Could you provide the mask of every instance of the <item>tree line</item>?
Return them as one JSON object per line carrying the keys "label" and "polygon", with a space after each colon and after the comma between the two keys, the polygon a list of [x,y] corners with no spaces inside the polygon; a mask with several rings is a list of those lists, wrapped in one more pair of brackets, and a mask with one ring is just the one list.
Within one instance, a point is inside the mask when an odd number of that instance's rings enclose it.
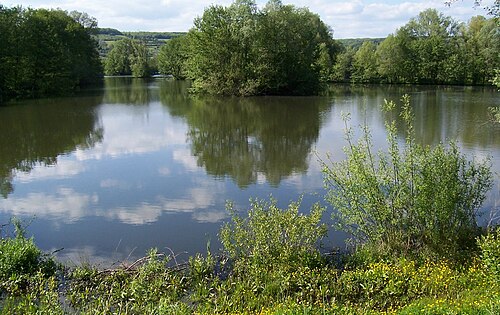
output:
{"label": "tree line", "polygon": [[18,97],[37,97],[67,93],[76,89],[83,85],[92,83],[102,76],[102,66],[97,49],[97,43],[93,35],[97,27],[97,21],[86,14],[74,11],[70,13],[60,10],[35,9],[18,7],[8,8],[0,4],[0,100]]}
{"label": "tree line", "polygon": [[330,80],[336,82],[371,83],[447,84],[478,85],[490,84],[495,76],[495,69],[500,68],[500,32],[498,21],[493,18],[488,19],[482,16],[475,16],[467,24],[459,23],[451,18],[440,13],[434,9],[427,9],[388,37],[378,45],[366,40],[359,49],[346,48],[337,56],[336,61],[330,73]]}
{"label": "tree line", "polygon": [[[237,1],[228,8],[212,7],[206,10],[204,15],[195,22],[195,27],[184,37],[169,41],[162,47],[158,56],[158,65],[161,73],[170,74],[179,79],[189,78],[194,80],[196,89],[211,91],[208,86],[217,86],[211,92],[218,94],[260,94],[290,92],[285,89],[255,89],[262,81],[274,81],[288,82],[295,80],[306,89],[301,92],[317,92],[322,82],[421,84],[443,84],[484,85],[492,82],[500,65],[500,31],[497,19],[475,16],[467,24],[458,22],[434,9],[427,9],[382,41],[367,40],[357,48],[332,40],[330,31],[317,32],[316,41],[294,42],[293,38],[298,31],[314,33],[314,26],[302,22],[298,29],[292,29],[289,10],[300,12],[304,10],[282,5],[275,1],[269,2],[261,14],[271,16],[269,20],[279,17],[288,22],[282,23],[275,20],[273,28],[257,34],[263,28],[220,23],[215,25],[214,17],[220,17],[220,11],[238,12],[236,8],[248,5],[249,1]],[[234,41],[230,41],[235,28],[240,32]],[[266,38],[261,45],[257,43],[259,36]],[[243,19],[234,17],[233,21],[240,23]],[[296,38],[308,38],[299,33]],[[273,57],[265,58],[270,52],[274,53]],[[252,44],[244,45],[245,38]],[[304,87],[302,80],[309,82]],[[308,90],[308,85],[317,87]],[[303,59],[309,52],[309,59]],[[261,15],[262,23],[267,23]],[[256,52],[256,56],[251,56],[251,52]],[[253,82],[254,89],[249,88]]]}
{"label": "tree line", "polygon": [[277,0],[271,0],[262,9],[258,9],[254,0],[237,0],[227,7],[213,5],[207,8],[202,15],[194,20],[194,25],[186,36],[170,39],[160,50],[156,62],[151,62],[151,56],[141,55],[138,49],[128,49],[128,53],[124,54],[125,46],[133,46],[133,42],[140,47],[144,47],[143,43],[127,39],[117,42],[111,50],[105,64],[106,74],[122,74],[127,73],[137,76],[151,72],[149,65],[157,63],[159,73],[171,75],[178,79],[191,79],[193,83],[193,90],[210,94],[231,95],[252,95],[287,94],[294,95],[315,94],[322,90],[322,84],[326,79],[322,70],[330,65],[332,59],[340,50],[340,46],[332,37],[331,29],[315,14],[306,9],[284,4]]}
{"label": "tree line", "polygon": [[145,42],[137,39],[125,38],[115,42],[102,61],[99,55],[97,37],[97,21],[85,13],[16,7],[10,8],[0,6],[0,100],[16,97],[37,97],[67,93],[99,79],[103,74],[145,77],[158,73],[192,81],[192,91],[221,95],[307,95],[320,93],[327,82],[430,84],[490,84],[498,74],[494,71],[500,67],[500,32],[497,18],[474,17],[467,23],[460,23],[432,9],[424,11],[383,40],[367,40],[359,47],[344,45],[332,37],[332,31],[318,16],[307,9],[284,4],[278,0],[271,0],[259,10],[254,0],[235,0],[230,6],[211,5],[194,21],[194,25],[186,35],[172,38],[156,52],[149,49]]}

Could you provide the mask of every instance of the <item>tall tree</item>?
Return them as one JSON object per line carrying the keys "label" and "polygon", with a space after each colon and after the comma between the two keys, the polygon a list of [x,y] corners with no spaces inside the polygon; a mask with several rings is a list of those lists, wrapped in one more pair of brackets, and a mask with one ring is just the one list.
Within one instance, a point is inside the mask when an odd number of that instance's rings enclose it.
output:
{"label": "tall tree", "polygon": [[335,82],[350,82],[352,74],[352,66],[355,50],[351,47],[347,47],[344,51],[340,53],[336,56],[336,60],[332,70],[332,80]]}
{"label": "tall tree", "polygon": [[124,38],[114,43],[105,61],[105,73],[108,75],[132,75],[135,77],[146,77],[150,75],[149,66],[149,53],[145,44],[137,40],[128,38]]}
{"label": "tall tree", "polygon": [[379,77],[377,70],[376,47],[374,43],[370,41],[365,41],[360,48],[354,55],[353,60],[353,69],[352,78],[353,82],[362,83],[369,83],[376,82]]}
{"label": "tall tree", "polygon": [[409,34],[412,39],[410,47],[417,57],[418,73],[419,83],[443,83],[445,80],[445,75],[444,68],[448,58],[453,54],[454,48],[451,44],[452,38],[458,35],[459,24],[450,17],[445,16],[434,9],[427,9],[419,14],[417,18],[412,19],[402,28]]}
{"label": "tall tree", "polygon": [[97,43],[88,28],[63,10],[25,9],[20,7],[9,9],[0,6],[0,32],[2,39],[2,44],[0,50],[0,89],[2,94],[8,97],[32,97],[65,93],[73,90],[79,86],[96,81],[103,74],[97,50]]}
{"label": "tall tree", "polygon": [[186,36],[181,36],[170,39],[161,47],[157,58],[159,71],[163,74],[170,75],[177,79],[186,79],[186,68],[185,64],[188,56],[188,45]]}
{"label": "tall tree", "polygon": [[279,1],[270,1],[262,10],[258,11],[253,0],[235,1],[230,7],[212,6],[206,9],[202,17],[196,19],[194,28],[188,34],[190,43],[187,70],[188,76],[194,80],[193,86],[197,90],[215,94],[238,95],[267,94],[314,94],[321,89],[321,70],[324,65],[325,53],[331,59],[337,51],[329,29],[318,16],[305,9],[283,4]]}

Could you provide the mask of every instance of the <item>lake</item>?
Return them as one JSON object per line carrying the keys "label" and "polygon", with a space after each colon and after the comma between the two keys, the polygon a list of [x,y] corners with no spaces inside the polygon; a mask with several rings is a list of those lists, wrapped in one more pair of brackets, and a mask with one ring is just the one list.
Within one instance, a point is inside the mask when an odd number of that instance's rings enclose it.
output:
{"label": "lake", "polygon": [[[342,149],[345,143],[342,113],[350,113],[352,127],[369,124],[377,148],[385,148],[384,120],[391,117],[379,110],[384,99],[399,100],[404,93],[410,94],[414,111],[417,140],[430,145],[453,139],[469,157],[481,160],[490,158],[495,177],[495,185],[485,201],[479,221],[483,225],[490,221],[490,214],[500,208],[499,174],[500,170],[500,124],[489,121],[488,107],[500,105],[500,93],[491,87],[377,86],[332,85],[323,97],[262,97],[234,98],[190,96],[187,82],[161,78],[147,80],[125,77],[105,78],[104,88],[85,91],[74,97],[19,101],[0,108],[0,224],[8,223],[11,217],[18,217],[28,225],[27,232],[44,251],[63,249],[56,254],[62,260],[77,264],[88,261],[104,265],[144,256],[149,248],[156,247],[163,252],[174,251],[180,260],[199,252],[205,253],[208,242],[214,250],[218,248],[217,234],[220,227],[229,218],[224,206],[229,200],[242,212],[249,208],[251,198],[269,199],[272,195],[282,207],[302,196],[303,211],[307,211],[312,203],[323,200],[323,182],[319,158],[325,158],[328,152],[336,161],[343,157]],[[345,235],[331,230],[325,246],[342,246]],[[324,222],[329,223],[332,209],[328,208]]]}

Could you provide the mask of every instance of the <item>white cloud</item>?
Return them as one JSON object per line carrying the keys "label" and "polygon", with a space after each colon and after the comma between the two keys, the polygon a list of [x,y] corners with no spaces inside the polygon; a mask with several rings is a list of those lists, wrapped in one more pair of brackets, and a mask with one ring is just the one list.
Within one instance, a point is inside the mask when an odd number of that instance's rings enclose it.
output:
{"label": "white cloud", "polygon": [[160,205],[156,205],[144,202],[137,206],[127,207],[119,207],[107,210],[104,215],[108,218],[119,221],[123,223],[137,225],[152,223],[158,220],[162,212],[162,209]]}
{"label": "white cloud", "polygon": [[158,171],[159,174],[163,176],[169,176],[171,174],[171,170],[167,167],[161,167]]}
{"label": "white cloud", "polygon": [[127,182],[109,178],[110,179],[107,179],[101,180],[100,185],[101,188],[116,188],[126,190],[132,188],[132,185],[128,183]]}
{"label": "white cloud", "polygon": [[101,159],[108,157],[115,158],[125,155],[149,153],[158,151],[168,146],[185,145],[186,139],[185,126],[180,122],[176,122],[168,117],[164,107],[159,104],[141,107],[129,107],[118,105],[108,105],[100,106],[103,127],[104,125],[103,139],[92,148],[88,149],[77,149],[74,154],[78,160]]}
{"label": "white cloud", "polygon": [[26,183],[38,180],[61,179],[68,178],[79,174],[85,171],[85,166],[79,161],[75,161],[64,159],[59,159],[56,164],[47,166],[43,165],[38,165],[28,172],[16,172],[16,180],[22,183]]}
{"label": "white cloud", "polygon": [[68,188],[59,188],[55,194],[37,193],[30,193],[25,197],[10,197],[7,199],[0,199],[0,211],[8,213],[13,216],[34,216],[46,218],[54,218],[69,222],[75,221],[85,216],[90,216],[92,207],[98,203],[99,199],[96,194],[84,194],[76,192],[72,189]]}
{"label": "white cloud", "polygon": [[193,172],[199,170],[199,166],[198,166],[196,158],[192,155],[189,149],[178,149],[173,152],[173,160],[183,165],[188,171],[192,171]]}

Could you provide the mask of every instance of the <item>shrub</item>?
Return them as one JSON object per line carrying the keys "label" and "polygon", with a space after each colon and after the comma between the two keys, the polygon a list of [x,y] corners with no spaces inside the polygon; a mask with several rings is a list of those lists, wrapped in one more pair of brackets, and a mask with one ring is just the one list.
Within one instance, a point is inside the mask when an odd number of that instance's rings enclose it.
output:
{"label": "shrub", "polygon": [[57,266],[54,260],[42,252],[35,244],[33,238],[27,239],[24,234],[24,230],[19,221],[13,219],[12,221],[15,228],[15,237],[2,237],[0,240],[0,292],[4,290],[8,292],[13,291],[17,291],[17,289],[22,289],[27,286],[26,280],[37,273],[41,273],[50,276],[54,275]]}
{"label": "shrub", "polygon": [[231,221],[221,228],[220,237],[225,253],[229,258],[230,272],[227,278],[214,287],[212,312],[219,313],[238,311],[255,312],[267,306],[282,302],[288,298],[293,298],[309,303],[320,301],[328,296],[328,283],[334,280],[336,272],[326,267],[326,262],[318,250],[319,243],[326,233],[326,226],[320,223],[324,209],[317,204],[313,205],[309,214],[299,214],[300,201],[291,203],[286,209],[278,208],[274,199],[269,202],[254,200],[246,218],[238,216],[231,204],[227,207],[231,215]]}
{"label": "shrub", "polygon": [[230,204],[227,209],[231,214],[231,222],[222,227],[220,234],[221,241],[228,256],[235,261],[236,266],[253,266],[264,269],[285,265],[292,269],[298,266],[314,266],[320,263],[321,256],[317,248],[318,244],[326,234],[327,230],[325,225],[320,223],[324,209],[317,204],[313,205],[309,215],[299,214],[300,202],[292,202],[287,209],[278,209],[275,199],[268,202],[254,200],[246,218],[239,217]]}
{"label": "shrub", "polygon": [[484,236],[477,241],[481,251],[481,259],[487,270],[493,277],[500,281],[500,228],[497,227],[496,229],[490,231]]}
{"label": "shrub", "polygon": [[[403,107],[400,114],[406,126],[405,141],[401,146],[398,142],[398,130],[394,121],[386,124],[389,146],[387,152],[379,152],[377,157],[373,152],[370,131],[366,125],[358,142],[354,143],[353,132],[348,123],[348,115],[345,118],[347,146],[344,150],[347,157],[343,162],[332,162],[329,157],[327,162],[322,161],[325,185],[328,192],[325,199],[335,207],[333,218],[339,228],[351,234],[357,245],[364,244],[388,255],[407,256],[452,256],[457,258],[463,249],[469,249],[475,245],[475,238],[479,231],[476,221],[477,212],[492,184],[492,175],[487,162],[481,163],[467,160],[452,141],[447,147],[441,143],[432,148],[417,143],[412,123],[413,115],[410,105],[410,99],[407,95],[402,98]],[[386,101],[384,109],[393,110],[396,103]]]}

